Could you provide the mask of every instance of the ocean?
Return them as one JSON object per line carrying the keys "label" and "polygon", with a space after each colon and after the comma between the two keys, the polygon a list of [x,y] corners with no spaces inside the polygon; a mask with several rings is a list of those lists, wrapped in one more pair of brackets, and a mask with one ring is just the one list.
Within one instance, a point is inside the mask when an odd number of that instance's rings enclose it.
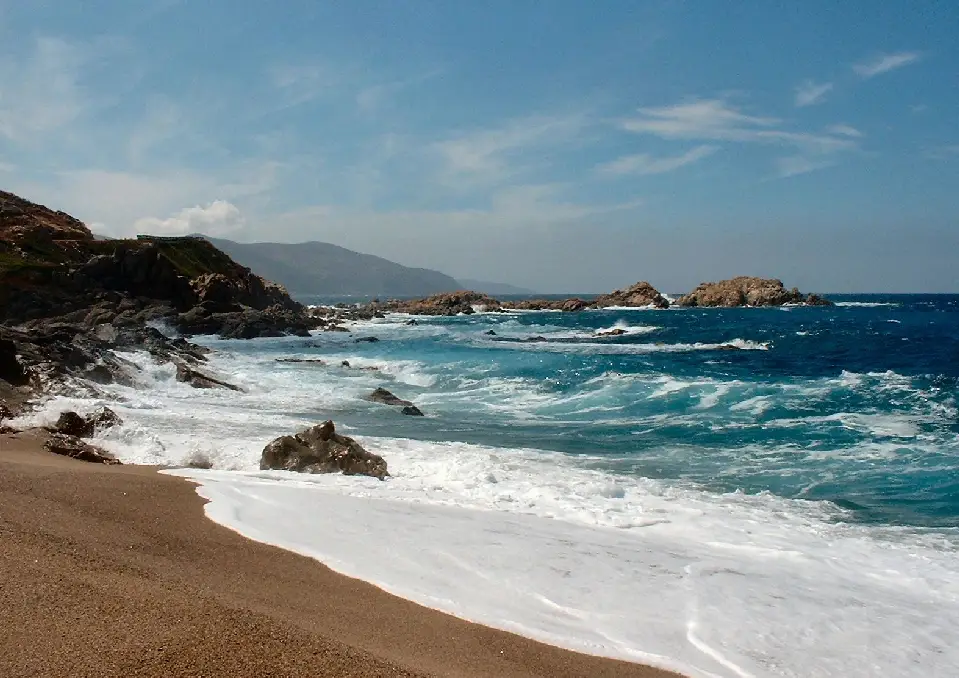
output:
{"label": "ocean", "polygon": [[[212,519],[257,540],[295,550],[424,605],[571,649],[655,664],[696,676],[959,676],[959,301],[956,295],[830,296],[838,304],[830,308],[695,309],[485,313],[447,318],[394,316],[352,325],[351,332],[248,341],[198,340],[214,349],[208,369],[244,391],[197,390],[175,381],[173,368],[133,354],[142,369],[137,387],[99,386],[47,401],[26,423],[49,423],[62,410],[112,406],[126,422],[97,440],[125,462],[179,466],[198,458],[212,462],[213,470],[168,470],[195,480]],[[391,479],[259,472],[259,453],[269,440],[326,419],[388,461]],[[378,386],[414,402],[427,416],[414,418],[362,398]],[[285,358],[323,359],[317,362],[277,362]]]}

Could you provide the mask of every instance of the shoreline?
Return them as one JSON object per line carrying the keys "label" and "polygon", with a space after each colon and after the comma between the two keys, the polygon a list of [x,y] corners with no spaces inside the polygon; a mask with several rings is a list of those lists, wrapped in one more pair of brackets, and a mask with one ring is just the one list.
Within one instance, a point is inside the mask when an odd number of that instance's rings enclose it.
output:
{"label": "shoreline", "polygon": [[204,502],[190,482],[146,466],[102,466],[63,458],[44,451],[38,433],[0,434],[0,561],[6,574],[0,597],[0,672],[4,675],[151,675],[484,676],[633,676],[643,678],[676,678],[679,674],[647,666],[574,652],[466,621],[392,595],[371,584],[335,572],[316,560],[245,538],[205,517]]}

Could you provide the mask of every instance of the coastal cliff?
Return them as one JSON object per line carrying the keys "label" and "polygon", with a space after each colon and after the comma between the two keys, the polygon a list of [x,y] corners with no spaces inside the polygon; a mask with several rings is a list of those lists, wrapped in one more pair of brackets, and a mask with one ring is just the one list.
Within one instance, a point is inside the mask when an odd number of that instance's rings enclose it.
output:
{"label": "coastal cliff", "polygon": [[283,287],[260,278],[203,239],[150,237],[122,240],[98,240],[81,220],[0,190],[0,350],[1,376],[8,398],[15,400],[11,388],[33,389],[50,378],[70,374],[96,381],[114,381],[129,378],[129,366],[112,352],[117,348],[149,350],[157,359],[202,362],[203,352],[183,339],[171,339],[154,328],[157,323],[171,327],[182,335],[211,334],[239,338],[293,334],[306,335],[312,326],[301,305],[293,300]]}

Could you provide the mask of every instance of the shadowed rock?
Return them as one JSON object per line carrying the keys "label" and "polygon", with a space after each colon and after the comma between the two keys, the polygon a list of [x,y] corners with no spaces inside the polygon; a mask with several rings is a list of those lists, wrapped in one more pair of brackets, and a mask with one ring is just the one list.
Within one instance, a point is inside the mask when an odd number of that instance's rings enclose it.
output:
{"label": "shadowed rock", "polygon": [[180,382],[187,383],[193,387],[202,389],[211,388],[224,388],[236,391],[243,390],[238,387],[205,374],[182,363],[178,363],[176,373],[176,380]]}
{"label": "shadowed rock", "polygon": [[616,306],[641,308],[645,307],[668,308],[669,304],[668,300],[648,282],[641,281],[623,290],[617,290],[611,293],[598,297],[591,305],[595,308],[600,308]]}
{"label": "shadowed rock", "polygon": [[403,414],[415,416],[423,416],[423,413],[410,401],[402,399],[383,388],[377,388],[366,398],[370,401],[387,405],[401,407]]}
{"label": "shadowed rock", "polygon": [[377,337],[369,336],[371,337],[362,337],[355,339],[355,343],[376,343],[380,341]]}
{"label": "shadowed rock", "polygon": [[53,433],[44,443],[44,448],[53,453],[88,462],[112,465],[122,463],[108,452],[98,447],[88,444],[74,436],[57,433]]}
{"label": "shadowed rock", "polygon": [[346,475],[365,475],[382,479],[389,475],[386,461],[381,457],[367,451],[353,439],[336,433],[333,421],[328,421],[290,436],[284,436],[276,439],[267,445],[262,452],[260,466],[262,470],[284,470],[305,473],[330,473],[341,472]]}
{"label": "shadowed rock", "polygon": [[111,409],[105,407],[90,415],[83,417],[72,411],[66,411],[61,413],[53,429],[57,433],[81,438],[94,436],[96,432],[122,423],[122,419]]}

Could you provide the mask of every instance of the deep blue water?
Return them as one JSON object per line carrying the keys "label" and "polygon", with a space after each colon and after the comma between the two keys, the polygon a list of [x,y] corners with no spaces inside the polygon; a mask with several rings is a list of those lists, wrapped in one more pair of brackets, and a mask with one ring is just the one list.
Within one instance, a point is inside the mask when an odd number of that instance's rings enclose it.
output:
{"label": "deep blue water", "polygon": [[[583,457],[583,463],[622,473],[675,481],[718,492],[770,493],[789,498],[832,501],[844,509],[843,520],[936,527],[959,527],[959,295],[831,296],[841,305],[832,308],[619,310],[561,313],[480,314],[453,318],[417,318],[416,327],[394,320],[356,330],[358,334],[325,333],[311,340],[291,339],[273,344],[271,351],[368,360],[390,367],[382,373],[383,385],[419,405],[429,416],[415,419],[373,406],[357,406],[334,415],[368,434],[550,450]],[[595,332],[618,326],[629,334],[598,338]],[[343,371],[344,384],[372,376]],[[376,335],[378,343],[354,343],[359,335]]]}

